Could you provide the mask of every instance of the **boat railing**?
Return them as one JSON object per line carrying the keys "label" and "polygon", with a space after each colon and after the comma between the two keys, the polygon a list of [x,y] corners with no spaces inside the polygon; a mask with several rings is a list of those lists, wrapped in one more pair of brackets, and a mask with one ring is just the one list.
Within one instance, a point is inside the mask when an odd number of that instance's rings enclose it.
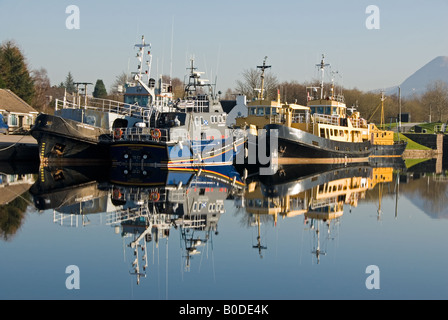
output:
{"label": "boat railing", "polygon": [[137,117],[143,117],[144,112],[147,108],[136,105],[127,104],[122,102],[111,100],[95,98],[82,99],[85,101],[78,101],[72,102],[65,100],[60,100],[56,99],[55,110],[66,109],[75,109],[94,110],[104,112],[112,113],[116,113],[122,115],[127,115]]}
{"label": "boat railing", "polygon": [[112,212],[108,212],[106,218],[106,225],[112,225],[119,224],[125,222],[135,221],[141,217],[147,217],[149,213],[148,210],[147,206],[138,206],[140,207],[128,208],[119,210]]}
{"label": "boat railing", "polygon": [[314,199],[311,201],[310,208],[314,210],[330,206],[338,202],[337,199],[336,195],[335,197],[332,197],[320,199]]}
{"label": "boat railing", "polygon": [[340,122],[340,116],[321,114],[315,114],[313,115],[315,123],[332,125],[337,126],[341,125]]}
{"label": "boat railing", "polygon": [[[314,121],[315,123],[332,125],[335,126],[348,126],[348,123],[346,118],[341,118],[341,117],[337,115],[315,114],[312,116],[314,117]],[[363,128],[367,128],[367,121],[364,119],[349,117],[352,127],[358,129]]]}
{"label": "boat railing", "polygon": [[113,137],[114,137],[114,141],[128,140],[135,141],[143,141],[169,142],[169,129],[163,129],[143,127],[133,127],[131,128],[121,128],[115,129]]}

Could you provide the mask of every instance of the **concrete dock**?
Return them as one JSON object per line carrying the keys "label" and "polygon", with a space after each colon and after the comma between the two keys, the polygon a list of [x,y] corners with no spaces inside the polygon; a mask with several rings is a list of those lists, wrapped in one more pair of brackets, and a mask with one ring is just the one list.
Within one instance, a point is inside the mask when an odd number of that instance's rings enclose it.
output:
{"label": "concrete dock", "polygon": [[38,146],[37,142],[32,136],[28,135],[0,135],[0,161],[8,162],[12,162],[23,161],[30,162],[39,161]]}

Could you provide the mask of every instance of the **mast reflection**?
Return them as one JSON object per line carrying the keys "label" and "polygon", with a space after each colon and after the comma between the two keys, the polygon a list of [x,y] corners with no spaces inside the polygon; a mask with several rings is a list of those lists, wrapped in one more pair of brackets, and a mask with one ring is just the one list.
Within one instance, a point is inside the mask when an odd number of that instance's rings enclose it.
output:
{"label": "mast reflection", "polygon": [[373,189],[378,185],[382,188],[382,184],[391,182],[397,167],[390,166],[386,163],[381,166],[372,166],[368,164],[359,166],[333,165],[317,165],[283,166],[274,176],[255,176],[247,180],[247,187],[244,194],[244,207],[257,229],[257,245],[253,246],[259,251],[260,257],[262,257],[262,249],[267,249],[267,245],[262,245],[260,221],[266,221],[266,217],[271,217],[275,228],[277,224],[279,217],[283,219],[302,215],[305,229],[312,233],[313,241],[311,252],[315,258],[316,263],[320,263],[321,256],[325,256],[327,252],[322,240],[327,243],[335,238],[332,233],[339,224],[344,213],[344,207],[357,207],[359,202],[365,198],[367,191]]}
{"label": "mast reflection", "polygon": [[114,227],[116,233],[121,235],[126,242],[125,248],[131,252],[130,274],[136,277],[137,285],[147,274],[149,264],[147,244],[152,242],[158,247],[160,240],[169,237],[172,228],[180,230],[185,270],[189,272],[192,258],[200,252],[200,247],[208,243],[218,232],[218,223],[221,215],[225,213],[224,201],[241,193],[244,187],[239,174],[232,166],[206,169],[178,169],[162,170],[158,168],[150,169],[146,168],[144,172],[129,172],[126,167],[117,166],[110,168],[88,167],[48,167],[40,168],[38,180],[30,189],[36,207],[40,210],[53,210],[54,223],[72,227],[85,226],[93,221],[95,216],[106,215],[105,224]]}

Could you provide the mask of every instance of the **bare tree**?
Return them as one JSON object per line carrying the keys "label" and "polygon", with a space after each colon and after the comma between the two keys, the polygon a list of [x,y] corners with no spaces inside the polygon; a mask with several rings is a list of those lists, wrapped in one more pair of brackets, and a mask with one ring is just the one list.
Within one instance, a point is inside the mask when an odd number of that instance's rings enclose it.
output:
{"label": "bare tree", "polygon": [[433,82],[428,85],[426,93],[422,97],[422,103],[428,114],[434,114],[434,118],[440,122],[446,120],[446,116],[448,112],[448,84],[442,80],[438,80]]}
{"label": "bare tree", "polygon": [[49,105],[49,100],[47,96],[48,91],[51,87],[49,78],[47,72],[46,68],[39,68],[41,69],[31,71],[32,79],[34,83],[34,87],[35,93],[32,102],[33,107],[37,110],[42,112],[46,112]]}
{"label": "bare tree", "polygon": [[[236,82],[236,87],[235,91],[239,94],[247,95],[246,96],[248,100],[256,99],[258,96],[259,90],[261,90],[261,71],[253,68],[242,72],[243,79]],[[277,98],[278,82],[277,77],[270,73],[265,73],[264,86],[264,96],[263,98],[268,100]]]}
{"label": "bare tree", "polygon": [[110,90],[111,94],[116,94],[120,93],[119,90],[120,87],[124,90],[126,84],[128,80],[128,75],[124,72],[120,73],[122,74],[117,75],[115,80]]}

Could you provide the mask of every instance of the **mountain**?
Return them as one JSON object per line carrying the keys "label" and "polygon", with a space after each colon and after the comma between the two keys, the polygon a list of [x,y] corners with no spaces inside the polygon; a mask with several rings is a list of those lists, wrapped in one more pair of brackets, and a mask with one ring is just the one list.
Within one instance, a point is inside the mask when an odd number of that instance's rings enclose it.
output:
{"label": "mountain", "polygon": [[[439,56],[428,63],[413,74],[409,77],[400,85],[402,97],[412,97],[414,94],[419,95],[425,93],[429,84],[434,81],[438,80],[442,80],[448,84],[448,56]],[[397,94],[398,90],[396,86],[385,91],[388,94]]]}

